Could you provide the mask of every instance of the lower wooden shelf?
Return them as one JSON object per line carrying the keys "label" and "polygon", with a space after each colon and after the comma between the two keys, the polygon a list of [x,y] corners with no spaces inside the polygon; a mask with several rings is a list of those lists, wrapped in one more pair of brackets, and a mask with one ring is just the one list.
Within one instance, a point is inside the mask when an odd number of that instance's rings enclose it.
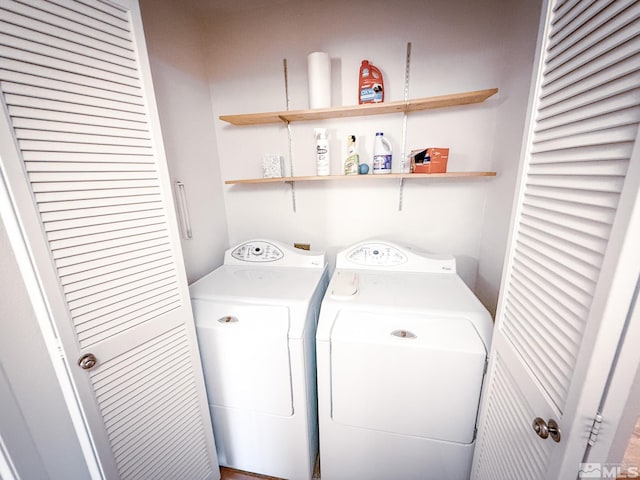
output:
{"label": "lower wooden shelf", "polygon": [[250,179],[226,180],[224,184],[231,185],[277,183],[319,181],[350,180],[353,181],[363,181],[393,179],[403,179],[430,180],[448,178],[483,177],[489,177],[496,176],[496,172],[452,172],[427,174],[405,173],[354,175],[305,176],[285,177]]}

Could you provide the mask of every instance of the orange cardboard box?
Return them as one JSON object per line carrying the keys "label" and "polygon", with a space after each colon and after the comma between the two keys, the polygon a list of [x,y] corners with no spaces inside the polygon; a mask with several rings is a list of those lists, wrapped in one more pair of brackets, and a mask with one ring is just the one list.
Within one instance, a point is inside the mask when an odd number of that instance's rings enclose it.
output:
{"label": "orange cardboard box", "polygon": [[446,173],[449,154],[449,148],[427,148],[425,149],[414,150],[410,152],[411,164],[411,169],[412,173]]}

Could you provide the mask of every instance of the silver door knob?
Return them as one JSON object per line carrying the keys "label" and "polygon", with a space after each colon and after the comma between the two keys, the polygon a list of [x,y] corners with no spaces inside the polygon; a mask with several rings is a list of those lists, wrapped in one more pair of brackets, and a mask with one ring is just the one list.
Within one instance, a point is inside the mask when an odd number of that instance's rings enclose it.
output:
{"label": "silver door knob", "polygon": [[538,436],[544,439],[551,437],[554,442],[558,443],[561,439],[561,434],[559,426],[555,420],[551,419],[547,422],[543,419],[538,417],[533,420],[532,427]]}
{"label": "silver door knob", "polygon": [[78,361],[78,365],[82,368],[86,370],[90,369],[95,366],[97,362],[97,358],[91,353],[88,353],[81,356]]}

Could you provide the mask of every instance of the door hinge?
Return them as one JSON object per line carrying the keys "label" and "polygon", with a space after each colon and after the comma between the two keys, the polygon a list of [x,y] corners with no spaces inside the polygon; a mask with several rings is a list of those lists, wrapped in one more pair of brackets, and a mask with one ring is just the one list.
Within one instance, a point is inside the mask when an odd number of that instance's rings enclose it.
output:
{"label": "door hinge", "polygon": [[601,414],[597,413],[594,419],[588,441],[588,446],[592,446],[596,443],[601,425],[603,419]]}

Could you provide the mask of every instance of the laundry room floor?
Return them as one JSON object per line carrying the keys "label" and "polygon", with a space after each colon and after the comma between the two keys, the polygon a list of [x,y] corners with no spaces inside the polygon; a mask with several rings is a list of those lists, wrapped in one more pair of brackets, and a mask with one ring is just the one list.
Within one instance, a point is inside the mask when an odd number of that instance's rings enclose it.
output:
{"label": "laundry room floor", "polygon": [[[225,467],[220,467],[221,476],[221,480],[254,480],[258,479],[267,480],[283,480],[278,478],[246,472]],[[319,463],[317,460],[314,471],[313,480],[320,480]]]}
{"label": "laundry room floor", "polygon": [[250,473],[232,469],[225,467],[220,467],[221,476],[221,480],[253,480],[257,479],[280,480],[275,477],[271,477],[267,476]]}

